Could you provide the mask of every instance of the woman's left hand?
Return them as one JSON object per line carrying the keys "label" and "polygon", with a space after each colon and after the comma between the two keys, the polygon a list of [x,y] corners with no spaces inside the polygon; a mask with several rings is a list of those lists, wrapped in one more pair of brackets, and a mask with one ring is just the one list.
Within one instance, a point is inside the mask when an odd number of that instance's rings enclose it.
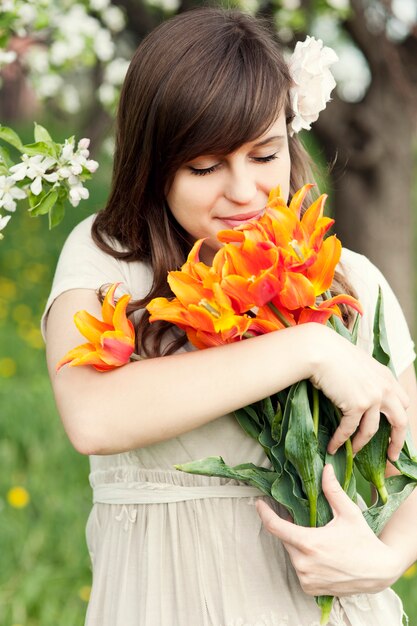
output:
{"label": "woman's left hand", "polygon": [[334,517],[327,525],[317,528],[309,528],[296,525],[279,517],[263,500],[257,500],[257,510],[266,529],[280,539],[287,550],[304,592],[310,595],[330,595],[341,596],[359,593],[373,593],[383,590],[395,582],[405,568],[399,555],[376,536],[365,521],[360,509],[348,496],[337,481],[332,467],[329,463],[323,470],[322,483],[323,492],[332,509]]}

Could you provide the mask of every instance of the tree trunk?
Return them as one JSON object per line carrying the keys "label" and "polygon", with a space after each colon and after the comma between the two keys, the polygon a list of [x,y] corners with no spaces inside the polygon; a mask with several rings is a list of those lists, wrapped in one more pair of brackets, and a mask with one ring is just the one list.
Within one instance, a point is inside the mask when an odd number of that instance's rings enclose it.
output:
{"label": "tree trunk", "polygon": [[[347,105],[339,101],[330,106],[317,125],[317,134],[329,161],[337,160],[332,175],[331,203],[334,208],[336,232],[345,246],[365,255],[380,268],[392,286],[402,306],[411,328],[414,321],[414,267],[413,244],[414,225],[411,195],[414,163],[413,150],[414,123],[405,106],[401,105],[397,94],[386,83],[382,89],[372,88],[365,101],[356,105]],[[335,125],[338,130],[338,139],[335,145]]]}

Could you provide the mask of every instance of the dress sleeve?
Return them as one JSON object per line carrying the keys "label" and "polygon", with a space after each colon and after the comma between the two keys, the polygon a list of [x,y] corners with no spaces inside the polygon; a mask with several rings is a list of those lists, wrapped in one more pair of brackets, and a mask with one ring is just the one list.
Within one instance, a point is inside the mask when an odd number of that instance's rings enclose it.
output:
{"label": "dress sleeve", "polygon": [[95,215],[92,215],[78,224],[69,235],[64,245],[59,258],[54,277],[51,290],[41,320],[41,329],[43,337],[45,338],[46,323],[49,310],[55,299],[64,292],[73,289],[83,288],[95,290],[108,283],[120,282],[126,284],[126,272],[124,268],[125,264],[102,251],[92,239],[91,230]]}
{"label": "dress sleeve", "polygon": [[358,297],[364,309],[364,315],[360,322],[359,345],[368,351],[372,353],[373,339],[373,325],[379,285],[382,290],[384,309],[385,322],[392,363],[398,377],[414,360],[416,356],[414,345],[405,317],[399,302],[391,287],[382,273],[371,261],[364,256],[344,249],[342,259],[342,270],[356,291]]}

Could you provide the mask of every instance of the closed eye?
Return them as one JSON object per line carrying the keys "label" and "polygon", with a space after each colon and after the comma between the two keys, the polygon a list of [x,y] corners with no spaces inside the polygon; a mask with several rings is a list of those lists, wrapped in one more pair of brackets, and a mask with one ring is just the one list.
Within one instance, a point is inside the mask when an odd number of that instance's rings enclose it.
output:
{"label": "closed eye", "polygon": [[278,152],[277,152],[270,155],[263,157],[253,157],[253,160],[258,163],[266,163],[274,160],[278,158]]}
{"label": "closed eye", "polygon": [[207,168],[197,168],[190,166],[189,167],[191,174],[199,176],[203,176],[209,174],[213,172],[218,168],[220,164],[216,164]]}

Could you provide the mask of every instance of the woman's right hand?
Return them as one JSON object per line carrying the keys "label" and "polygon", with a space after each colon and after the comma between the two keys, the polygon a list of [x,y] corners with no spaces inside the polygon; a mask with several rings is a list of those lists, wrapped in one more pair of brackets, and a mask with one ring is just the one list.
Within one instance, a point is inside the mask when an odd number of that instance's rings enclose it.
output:
{"label": "woman's right hand", "polygon": [[391,439],[388,451],[389,458],[393,461],[397,460],[404,443],[407,431],[408,421],[406,410],[409,404],[408,395],[388,368],[328,327],[321,326],[322,332],[315,326],[312,343],[313,357],[313,370],[310,379],[313,385],[321,390],[342,412],[342,419],[328,445],[328,453],[333,454],[350,437],[355,433],[352,443],[354,455],[372,438],[379,428],[380,413],[384,414],[391,425]]}

